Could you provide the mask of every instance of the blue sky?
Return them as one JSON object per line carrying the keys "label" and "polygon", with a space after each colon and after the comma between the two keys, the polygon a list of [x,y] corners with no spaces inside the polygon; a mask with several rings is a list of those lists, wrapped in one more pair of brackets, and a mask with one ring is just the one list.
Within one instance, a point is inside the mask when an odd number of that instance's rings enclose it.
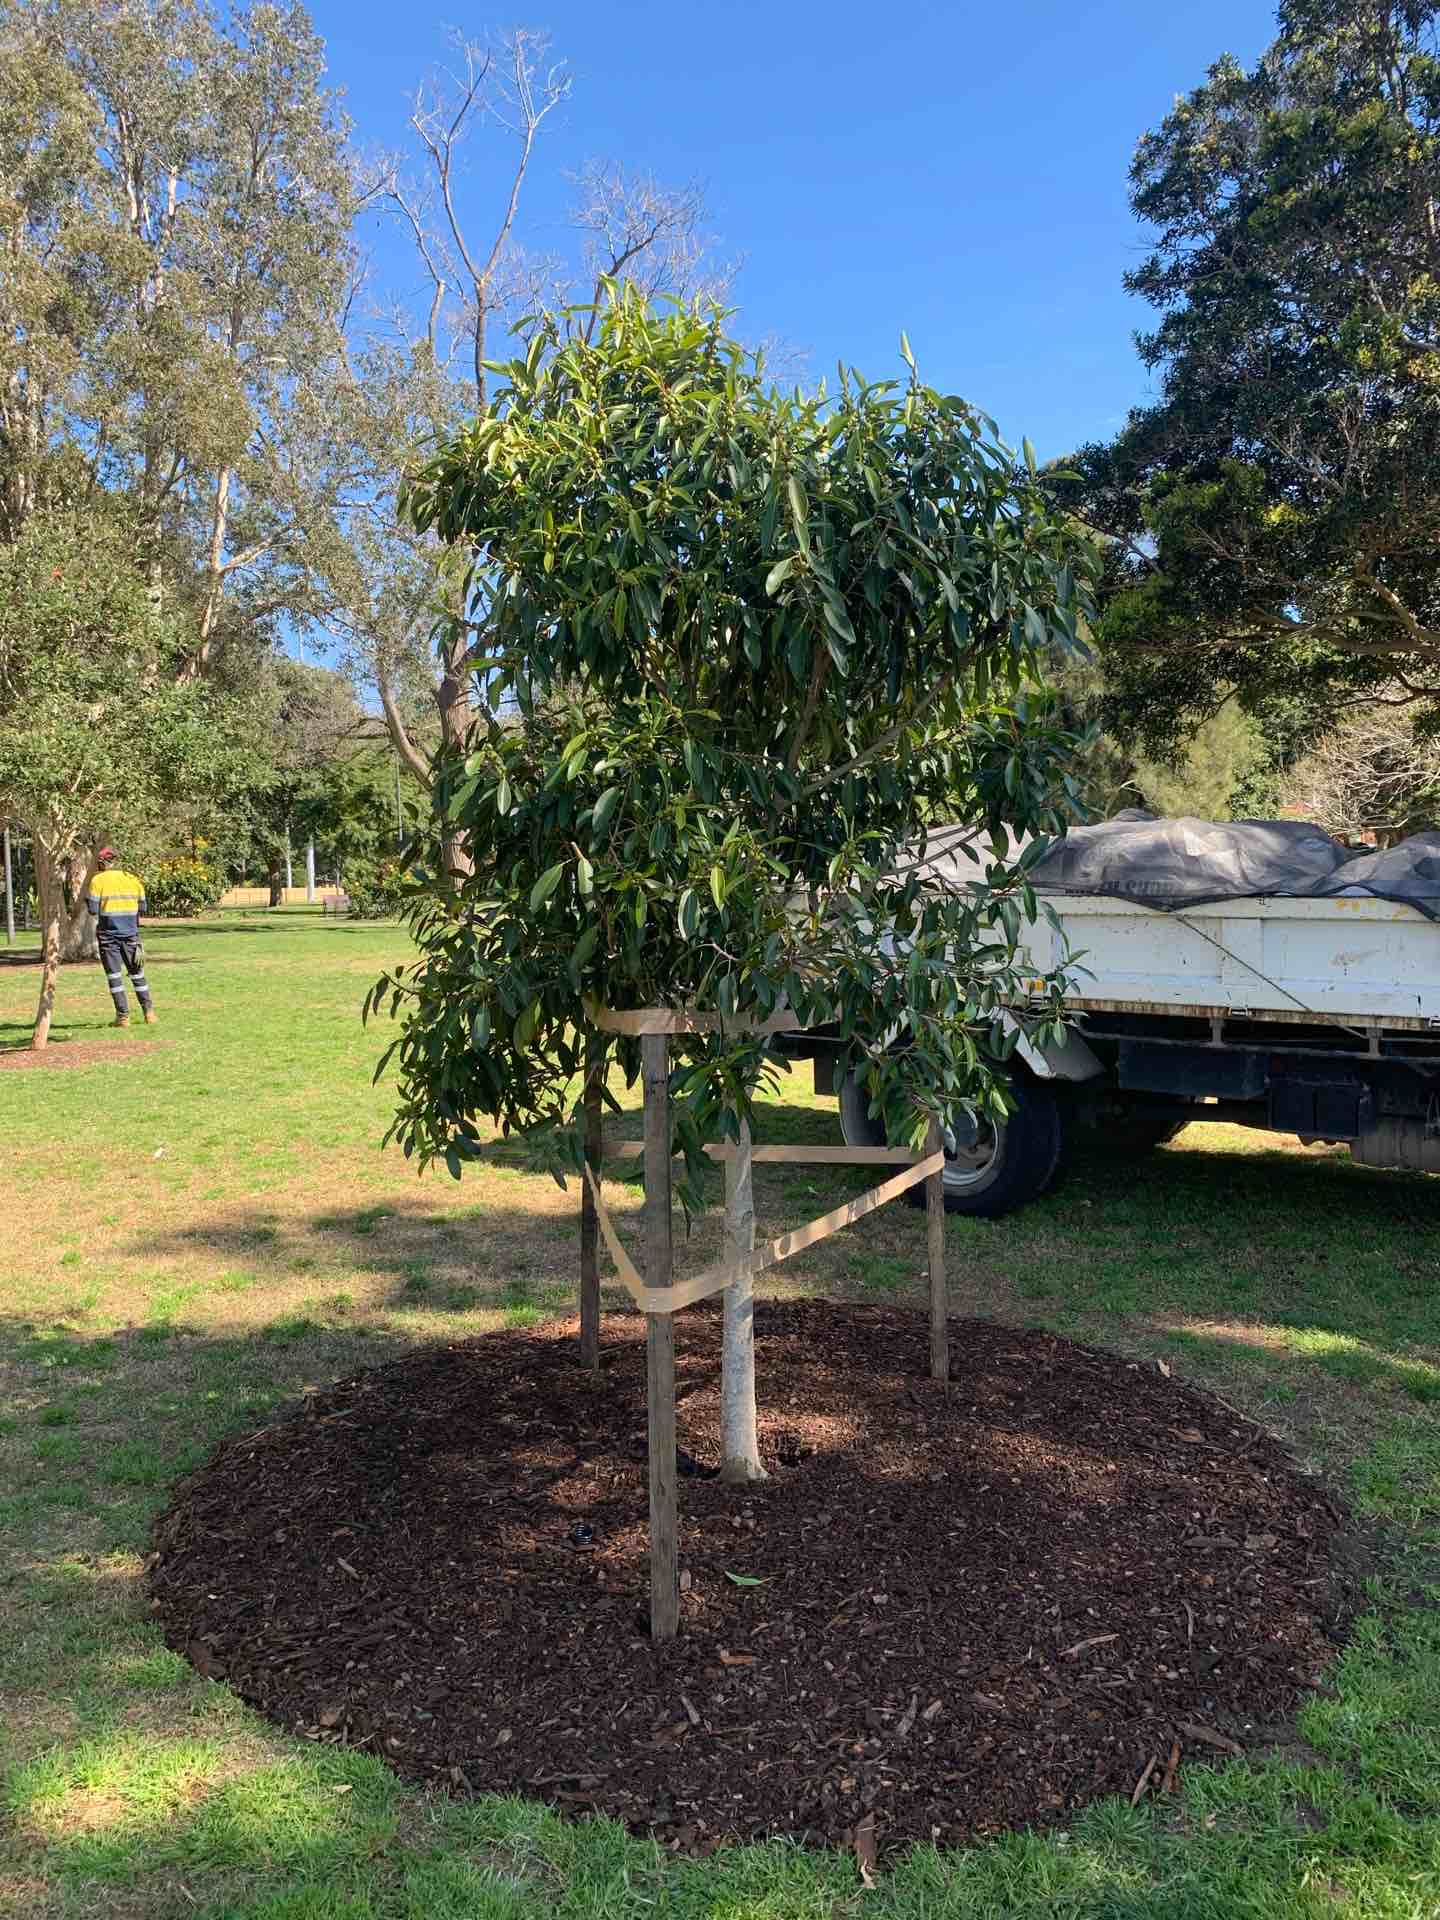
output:
{"label": "blue sky", "polygon": [[[573,73],[573,95],[538,147],[522,228],[538,249],[565,247],[566,173],[590,159],[619,159],[674,184],[697,177],[707,185],[717,233],[746,260],[735,289],[746,337],[778,336],[806,353],[812,378],[844,358],[874,379],[897,371],[898,330],[906,328],[926,379],[992,412],[1013,442],[1027,432],[1044,458],[1111,432],[1147,389],[1130,337],[1147,312],[1122,292],[1120,275],[1144,250],[1126,203],[1126,171],[1135,140],[1225,50],[1249,61],[1274,35],[1272,7],[1229,0],[1015,0],[1008,6],[910,3],[887,9],[853,0],[718,0],[662,5],[649,0],[540,0],[523,24],[544,29]],[[395,146],[404,132],[407,90],[443,52],[455,14],[442,0],[313,0],[314,15],[361,140]],[[465,194],[479,196],[498,153],[479,141]],[[459,23],[471,34],[506,17],[468,14]],[[381,273],[402,270],[400,253],[380,258]]]}

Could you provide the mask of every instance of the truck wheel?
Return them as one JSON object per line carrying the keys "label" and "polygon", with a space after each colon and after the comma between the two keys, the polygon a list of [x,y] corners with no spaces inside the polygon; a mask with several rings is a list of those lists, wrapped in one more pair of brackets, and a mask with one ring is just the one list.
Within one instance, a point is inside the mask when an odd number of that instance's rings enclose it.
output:
{"label": "truck wheel", "polygon": [[[1050,1088],[1018,1074],[1007,1088],[1013,1111],[1007,1121],[996,1125],[982,1121],[975,1143],[947,1154],[944,1182],[946,1212],[993,1219],[1021,1206],[1045,1191],[1059,1167],[1062,1133],[1058,1105]],[[839,1093],[841,1135],[848,1146],[887,1145],[882,1123],[868,1114],[868,1095],[853,1076],[842,1083]],[[918,1185],[907,1192],[912,1205],[924,1205],[924,1186]]]}

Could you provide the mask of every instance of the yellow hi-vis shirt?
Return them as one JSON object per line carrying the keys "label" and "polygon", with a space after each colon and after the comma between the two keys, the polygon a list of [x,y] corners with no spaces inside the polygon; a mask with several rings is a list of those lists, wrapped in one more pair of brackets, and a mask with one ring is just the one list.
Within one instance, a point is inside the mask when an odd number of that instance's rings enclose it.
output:
{"label": "yellow hi-vis shirt", "polygon": [[140,913],[147,910],[143,884],[138,877],[122,869],[112,868],[97,873],[86,898],[89,911],[98,921],[98,932],[130,936],[138,934]]}

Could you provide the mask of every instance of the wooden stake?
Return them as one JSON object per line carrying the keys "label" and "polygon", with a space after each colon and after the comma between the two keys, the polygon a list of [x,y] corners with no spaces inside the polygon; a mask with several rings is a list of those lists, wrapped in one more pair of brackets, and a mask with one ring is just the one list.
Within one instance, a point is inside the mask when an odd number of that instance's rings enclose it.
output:
{"label": "wooden stake", "polygon": [[[647,1374],[652,1638],[658,1642],[675,1636],[679,1622],[677,1477],[674,1381],[674,1327],[672,1314],[647,1314]],[[662,1034],[642,1037],[644,1110],[646,1283],[649,1287],[669,1288],[673,1272],[670,1166],[671,1153],[668,1089],[668,1038]]]}
{"label": "wooden stake", "polygon": [[[949,1382],[948,1297],[945,1269],[944,1242],[944,1177],[942,1168],[925,1181],[927,1218],[930,1313],[930,1348],[931,1376],[936,1381]],[[938,1122],[932,1119],[927,1140],[927,1153],[939,1152],[943,1146]]]}
{"label": "wooden stake", "polygon": [[[579,1300],[580,1316],[580,1342],[582,1363],[592,1370],[599,1370],[600,1292],[598,1257],[598,1218],[589,1182],[582,1179]],[[583,1157],[597,1180],[601,1177],[603,1149],[601,1087],[603,1068],[603,1043],[593,1034],[587,1037],[586,1071],[583,1102],[584,1118]]]}

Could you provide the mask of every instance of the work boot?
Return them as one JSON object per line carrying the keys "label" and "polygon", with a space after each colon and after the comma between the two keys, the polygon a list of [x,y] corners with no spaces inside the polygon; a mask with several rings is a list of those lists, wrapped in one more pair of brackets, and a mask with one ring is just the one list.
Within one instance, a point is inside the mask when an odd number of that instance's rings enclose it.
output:
{"label": "work boot", "polygon": [[118,1013],[113,1023],[116,1028],[127,1028],[130,1024],[130,1017],[128,1013]]}
{"label": "work boot", "polygon": [[157,1024],[158,1016],[153,1007],[149,1007],[144,1010],[144,1021],[147,1026]]}

